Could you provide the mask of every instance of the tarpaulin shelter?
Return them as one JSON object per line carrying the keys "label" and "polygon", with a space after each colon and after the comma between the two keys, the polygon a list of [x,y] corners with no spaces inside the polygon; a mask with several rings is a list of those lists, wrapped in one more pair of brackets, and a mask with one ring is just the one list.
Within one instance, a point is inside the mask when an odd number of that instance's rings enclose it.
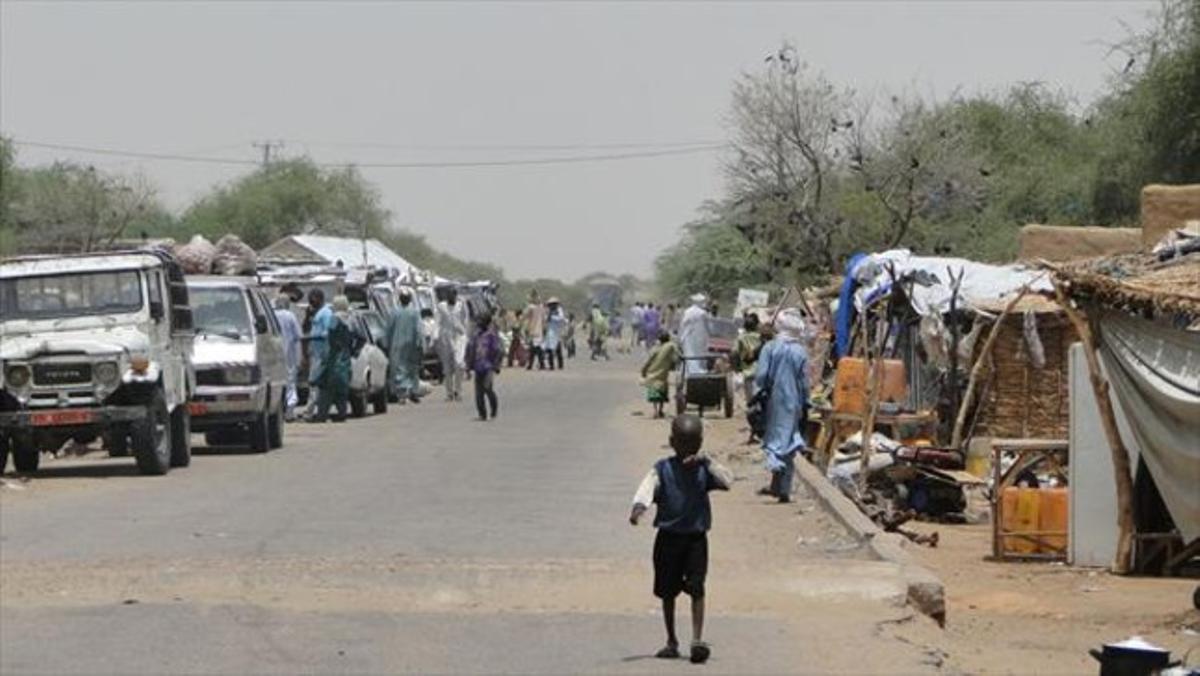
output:
{"label": "tarpaulin shelter", "polygon": [[[1131,453],[1137,455],[1134,504],[1138,533],[1135,566],[1140,570],[1169,569],[1200,553],[1200,252],[1161,261],[1154,255],[1118,256],[1055,268],[1055,275],[1064,282],[1070,295],[1086,311],[1093,329],[1100,359],[1110,385],[1109,395],[1120,418],[1121,435]],[[1170,527],[1178,534],[1178,547],[1160,546]],[[1093,453],[1097,444],[1082,445],[1074,438],[1071,445],[1080,453]]]}

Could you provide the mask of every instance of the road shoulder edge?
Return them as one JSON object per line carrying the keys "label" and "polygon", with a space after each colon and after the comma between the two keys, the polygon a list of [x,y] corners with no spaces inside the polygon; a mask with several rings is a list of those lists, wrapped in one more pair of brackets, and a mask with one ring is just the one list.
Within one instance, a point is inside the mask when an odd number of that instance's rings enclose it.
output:
{"label": "road shoulder edge", "polygon": [[946,615],[945,595],[943,583],[932,571],[916,562],[904,548],[902,539],[896,534],[883,531],[865,515],[809,462],[797,459],[797,473],[823,507],[837,519],[854,537],[868,546],[879,559],[893,563],[899,568],[906,587],[906,602],[938,622],[939,626],[944,626]]}

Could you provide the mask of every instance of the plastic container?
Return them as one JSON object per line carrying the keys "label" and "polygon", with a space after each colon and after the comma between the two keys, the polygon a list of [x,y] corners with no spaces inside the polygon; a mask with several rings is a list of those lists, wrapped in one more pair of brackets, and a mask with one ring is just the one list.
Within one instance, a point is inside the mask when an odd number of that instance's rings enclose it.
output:
{"label": "plastic container", "polygon": [[[834,412],[862,414],[866,413],[869,371],[865,359],[854,357],[842,357],[838,362],[835,379],[834,404]],[[880,381],[880,402],[904,402],[907,397],[907,382],[904,364],[902,360],[884,360]]]}
{"label": "plastic container", "polygon": [[[1038,518],[1038,529],[1042,534],[1040,551],[1044,553],[1065,553],[1067,546],[1067,535],[1069,524],[1069,493],[1067,488],[1043,488],[1038,490],[1040,497],[1040,504]],[[1044,535],[1051,532],[1061,532],[1061,535]]]}
{"label": "plastic container", "polygon": [[1040,489],[1012,487],[1006,487],[1002,494],[1002,530],[1006,533],[1002,537],[1002,545],[1004,553],[1013,554],[1033,554],[1039,551],[1038,542],[1033,535],[1020,535],[1024,533],[1032,534],[1039,530],[1039,515],[1041,504]]}

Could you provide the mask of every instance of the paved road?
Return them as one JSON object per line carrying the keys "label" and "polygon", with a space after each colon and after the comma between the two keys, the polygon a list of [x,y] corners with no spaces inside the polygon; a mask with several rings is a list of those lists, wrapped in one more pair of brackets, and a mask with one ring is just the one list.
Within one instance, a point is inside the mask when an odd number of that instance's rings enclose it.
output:
{"label": "paved road", "polygon": [[[0,672],[20,672],[607,672],[680,671],[691,666],[646,658],[662,642],[647,560],[651,533],[623,524],[630,494],[664,436],[661,424],[630,416],[636,398],[627,363],[576,364],[566,374],[505,373],[500,380],[501,418],[489,424],[474,422],[470,405],[431,400],[358,422],[288,426],[285,449],[261,456],[202,448],[190,468],[159,478],[135,476],[130,461],[89,458],[53,464],[23,490],[0,490]],[[835,545],[805,553],[794,543],[799,522],[828,535],[828,524],[816,515],[792,518],[753,499],[748,484],[739,484],[725,507],[718,506],[709,634],[716,647],[709,671],[774,672],[903,664],[918,669],[920,655],[880,653],[877,663],[864,663],[855,643],[877,636],[875,620],[904,613],[890,602],[897,592],[894,570]]]}

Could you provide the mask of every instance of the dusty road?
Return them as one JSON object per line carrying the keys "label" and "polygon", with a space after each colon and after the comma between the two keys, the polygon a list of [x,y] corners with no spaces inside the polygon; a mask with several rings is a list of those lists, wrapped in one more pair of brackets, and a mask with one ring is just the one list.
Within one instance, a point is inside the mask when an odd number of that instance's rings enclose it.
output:
{"label": "dusty road", "polygon": [[[696,672],[692,665],[648,658],[663,642],[648,560],[653,530],[625,523],[631,493],[650,462],[665,452],[666,424],[642,418],[630,360],[597,365],[575,360],[564,373],[505,372],[500,378],[501,418],[489,424],[472,422],[472,406],[431,400],[344,425],[290,425],[284,448],[264,456],[201,449],[191,468],[160,478],[136,477],[131,462],[97,457],[56,462],[22,490],[0,490],[0,672],[239,673],[354,672]],[[871,560],[804,496],[791,506],[774,506],[753,495],[760,474],[748,461],[737,468],[744,479],[715,499],[708,637],[715,649],[708,672],[935,672],[943,661],[938,647],[895,636],[892,623],[925,622],[895,602],[903,589],[891,565]]]}

